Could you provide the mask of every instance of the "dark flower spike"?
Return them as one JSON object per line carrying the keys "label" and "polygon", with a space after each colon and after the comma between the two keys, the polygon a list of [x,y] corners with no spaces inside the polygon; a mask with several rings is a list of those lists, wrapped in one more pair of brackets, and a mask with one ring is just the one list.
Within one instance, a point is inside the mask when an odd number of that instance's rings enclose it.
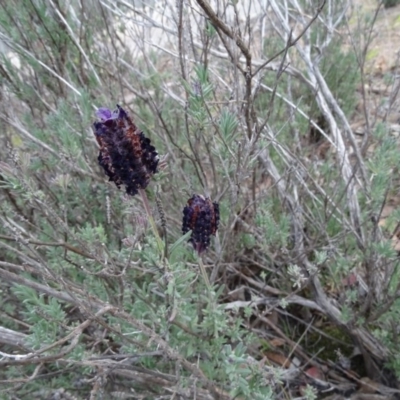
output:
{"label": "dark flower spike", "polygon": [[210,236],[215,235],[218,228],[220,215],[219,214],[219,205],[215,202],[213,203],[209,198],[205,198],[200,195],[193,195],[188,201],[183,210],[183,218],[182,231],[184,234],[191,230],[192,230],[191,237],[189,240],[193,245],[194,249],[200,254],[206,250],[210,244]]}
{"label": "dark flower spike", "polygon": [[127,194],[132,195],[137,194],[139,189],[145,189],[148,185],[151,178],[157,171],[159,159],[155,147],[151,145],[151,141],[136,126],[123,108],[117,105],[117,109],[113,111],[106,108],[99,108],[96,114],[99,120],[93,124],[94,132],[96,138],[100,146],[98,160],[100,165],[104,170],[110,181],[114,182],[119,189],[121,185],[125,185]]}

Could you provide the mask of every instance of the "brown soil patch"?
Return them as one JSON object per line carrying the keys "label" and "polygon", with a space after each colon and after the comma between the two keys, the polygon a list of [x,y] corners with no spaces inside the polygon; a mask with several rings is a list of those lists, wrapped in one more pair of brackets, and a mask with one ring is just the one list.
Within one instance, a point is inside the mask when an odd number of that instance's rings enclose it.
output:
{"label": "brown soil patch", "polygon": [[[361,26],[366,25],[366,18],[376,18],[371,36],[372,40],[368,47],[366,58],[364,87],[359,87],[359,103],[355,114],[352,120],[352,127],[355,133],[362,136],[369,127],[370,133],[377,123],[383,121],[387,122],[393,136],[400,137],[400,97],[398,93],[399,86],[400,46],[400,5],[386,9],[382,7],[375,15],[378,5],[376,0],[355,0],[354,5],[355,9],[350,22],[351,31],[355,32]],[[374,151],[373,144],[368,147],[368,151]],[[363,32],[366,41],[369,32]],[[368,117],[368,124],[365,122]]]}
{"label": "brown soil patch", "polygon": [[[381,8],[378,14],[376,22],[372,34],[373,40],[367,55],[368,66],[370,67],[370,71],[374,73],[385,73],[394,69],[397,65],[398,67],[400,46],[400,5],[387,9]],[[365,11],[372,15],[377,7],[376,0],[361,1],[359,1],[362,10],[367,10]]]}

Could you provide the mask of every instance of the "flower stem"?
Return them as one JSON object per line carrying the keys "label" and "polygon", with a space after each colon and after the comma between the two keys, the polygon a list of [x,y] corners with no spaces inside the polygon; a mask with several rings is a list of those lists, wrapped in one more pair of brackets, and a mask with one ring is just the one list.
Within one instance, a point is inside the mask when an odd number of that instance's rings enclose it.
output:
{"label": "flower stem", "polygon": [[211,285],[209,279],[203,262],[201,256],[199,256],[198,260],[201,273],[202,273],[203,277],[204,280],[210,295],[211,295],[212,291]]}
{"label": "flower stem", "polygon": [[203,276],[203,278],[207,287],[209,298],[209,306],[213,316],[212,324],[213,322],[214,337],[217,338],[219,337],[218,328],[216,322],[215,316],[217,306],[216,302],[215,293],[213,293],[211,285],[201,256],[199,254],[199,256],[198,260],[200,269]]}
{"label": "flower stem", "polygon": [[141,196],[150,224],[157,243],[158,249],[161,255],[165,254],[164,253],[164,245],[161,239],[157,228],[152,214],[147,195],[144,189],[140,189],[138,190]]}

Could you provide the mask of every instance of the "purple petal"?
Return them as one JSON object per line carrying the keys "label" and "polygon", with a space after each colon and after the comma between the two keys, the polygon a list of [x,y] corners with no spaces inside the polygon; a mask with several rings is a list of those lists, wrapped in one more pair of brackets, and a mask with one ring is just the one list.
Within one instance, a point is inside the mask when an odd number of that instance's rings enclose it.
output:
{"label": "purple petal", "polygon": [[127,113],[126,112],[122,107],[117,104],[117,108],[118,109],[114,110],[113,114],[116,114],[116,118],[118,118],[123,119],[127,117]]}
{"label": "purple petal", "polygon": [[96,115],[100,120],[104,122],[105,121],[110,119],[114,116],[113,115],[110,109],[102,107],[97,110]]}

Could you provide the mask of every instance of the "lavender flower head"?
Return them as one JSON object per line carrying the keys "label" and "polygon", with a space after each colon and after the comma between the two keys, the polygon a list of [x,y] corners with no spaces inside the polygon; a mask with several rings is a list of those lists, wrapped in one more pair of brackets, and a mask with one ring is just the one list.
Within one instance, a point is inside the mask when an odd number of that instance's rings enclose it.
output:
{"label": "lavender flower head", "polygon": [[191,230],[192,230],[191,237],[189,240],[193,245],[194,249],[200,254],[206,250],[210,244],[210,236],[215,235],[218,228],[219,220],[219,205],[215,202],[213,203],[209,198],[205,198],[200,195],[193,195],[188,201],[183,210],[183,218],[182,231],[184,234]]}
{"label": "lavender flower head", "polygon": [[145,189],[148,185],[152,176],[156,173],[159,160],[157,151],[148,138],[136,126],[123,108],[117,105],[117,109],[113,111],[106,108],[99,108],[96,114],[99,120],[93,124],[94,133],[100,148],[98,159],[100,165],[104,170],[110,181],[114,182],[118,188],[124,184],[128,195],[136,195],[139,189]]}

